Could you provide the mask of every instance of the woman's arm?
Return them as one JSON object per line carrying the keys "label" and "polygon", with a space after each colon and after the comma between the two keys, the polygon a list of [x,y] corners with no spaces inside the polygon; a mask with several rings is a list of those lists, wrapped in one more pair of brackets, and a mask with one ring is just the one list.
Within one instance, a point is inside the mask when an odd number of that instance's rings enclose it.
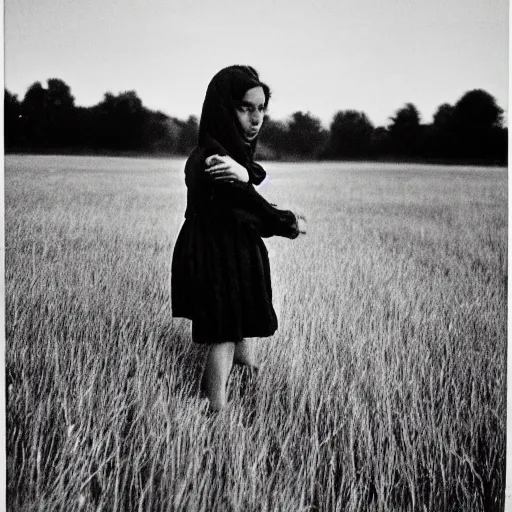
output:
{"label": "woman's arm", "polygon": [[236,211],[237,215],[250,222],[260,232],[261,236],[267,237],[275,235],[294,238],[299,234],[297,220],[292,212],[279,209],[265,200],[254,188],[249,180],[250,174],[245,168],[229,157],[213,155],[205,159],[205,176],[210,182],[214,189],[216,198],[224,205]]}
{"label": "woman's arm", "polygon": [[[210,184],[214,192],[212,199],[218,201],[223,205],[235,211],[238,216],[245,219],[255,227],[263,237],[280,236],[291,238],[296,238],[300,232],[298,219],[293,212],[279,209],[265,200],[254,188],[250,179],[254,172],[248,170],[228,156],[222,156],[218,154],[211,154],[203,159],[201,176]],[[262,171],[258,174],[263,178],[266,174],[262,167],[254,163]]]}
{"label": "woman's arm", "polygon": [[288,210],[281,210],[271,204],[257,192],[251,184],[237,181],[229,182],[214,182],[215,200],[219,201],[225,206],[227,206],[235,211],[237,215],[251,223],[259,231],[261,236],[265,237],[276,236],[281,236],[292,239],[296,238],[300,234],[298,218],[294,213]]}

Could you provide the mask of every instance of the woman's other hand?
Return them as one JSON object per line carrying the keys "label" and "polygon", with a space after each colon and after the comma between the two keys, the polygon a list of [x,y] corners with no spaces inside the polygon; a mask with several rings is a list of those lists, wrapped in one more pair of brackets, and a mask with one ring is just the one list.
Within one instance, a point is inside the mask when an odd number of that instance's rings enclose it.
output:
{"label": "woman's other hand", "polygon": [[304,215],[300,214],[296,214],[297,222],[297,227],[300,234],[306,234],[306,219]]}
{"label": "woman's other hand", "polygon": [[226,156],[213,155],[205,159],[206,167],[207,165],[205,172],[215,180],[218,181],[225,181],[232,182],[234,181],[249,182],[249,174],[245,167],[244,167],[230,157]]}

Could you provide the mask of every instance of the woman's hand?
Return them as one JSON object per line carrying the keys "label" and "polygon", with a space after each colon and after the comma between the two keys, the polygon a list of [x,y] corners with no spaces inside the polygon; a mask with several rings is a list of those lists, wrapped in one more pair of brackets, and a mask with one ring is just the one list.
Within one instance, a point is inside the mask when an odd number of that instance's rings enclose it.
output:
{"label": "woman's hand", "polygon": [[244,167],[230,157],[226,156],[213,155],[205,159],[206,167],[205,172],[215,180],[218,181],[225,181],[232,182],[234,181],[249,182],[249,174],[245,167]]}
{"label": "woman's hand", "polygon": [[300,234],[306,234],[306,219],[304,215],[300,214],[296,214],[297,222],[297,227]]}

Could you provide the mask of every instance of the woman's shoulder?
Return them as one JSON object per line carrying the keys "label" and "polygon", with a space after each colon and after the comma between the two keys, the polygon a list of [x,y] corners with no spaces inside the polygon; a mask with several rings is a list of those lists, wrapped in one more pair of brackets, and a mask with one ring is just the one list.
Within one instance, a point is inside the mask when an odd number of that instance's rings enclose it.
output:
{"label": "woman's shoulder", "polygon": [[205,154],[204,150],[200,147],[196,146],[192,151],[186,161],[185,166],[185,175],[188,177],[195,175],[200,171],[204,169]]}
{"label": "woman's shoulder", "polygon": [[194,166],[205,161],[205,150],[199,146],[196,146],[192,151],[187,159],[186,164],[187,168],[189,166]]}

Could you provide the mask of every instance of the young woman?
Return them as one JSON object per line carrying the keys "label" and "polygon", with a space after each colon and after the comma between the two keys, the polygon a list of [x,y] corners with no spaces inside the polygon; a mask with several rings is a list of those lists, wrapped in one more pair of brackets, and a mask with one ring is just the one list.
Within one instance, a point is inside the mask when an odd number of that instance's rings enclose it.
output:
{"label": "young woman", "polygon": [[171,285],[173,316],[192,319],[192,338],[194,342],[209,345],[202,385],[213,410],[220,410],[226,403],[226,385],[233,363],[258,368],[253,347],[247,338],[272,336],[277,328],[277,319],[272,304],[272,294],[268,256],[262,237],[281,236],[294,239],[303,231],[304,218],[289,211],[278,209],[266,201],[253,187],[265,179],[265,170],[252,159],[270,95],[269,87],[261,82],[254,68],[247,66],[229,66],[215,75],[208,86],[200,120],[198,145],[189,156],[185,166],[185,179],[187,187],[187,205],[184,223],[178,236],[173,253]]}

